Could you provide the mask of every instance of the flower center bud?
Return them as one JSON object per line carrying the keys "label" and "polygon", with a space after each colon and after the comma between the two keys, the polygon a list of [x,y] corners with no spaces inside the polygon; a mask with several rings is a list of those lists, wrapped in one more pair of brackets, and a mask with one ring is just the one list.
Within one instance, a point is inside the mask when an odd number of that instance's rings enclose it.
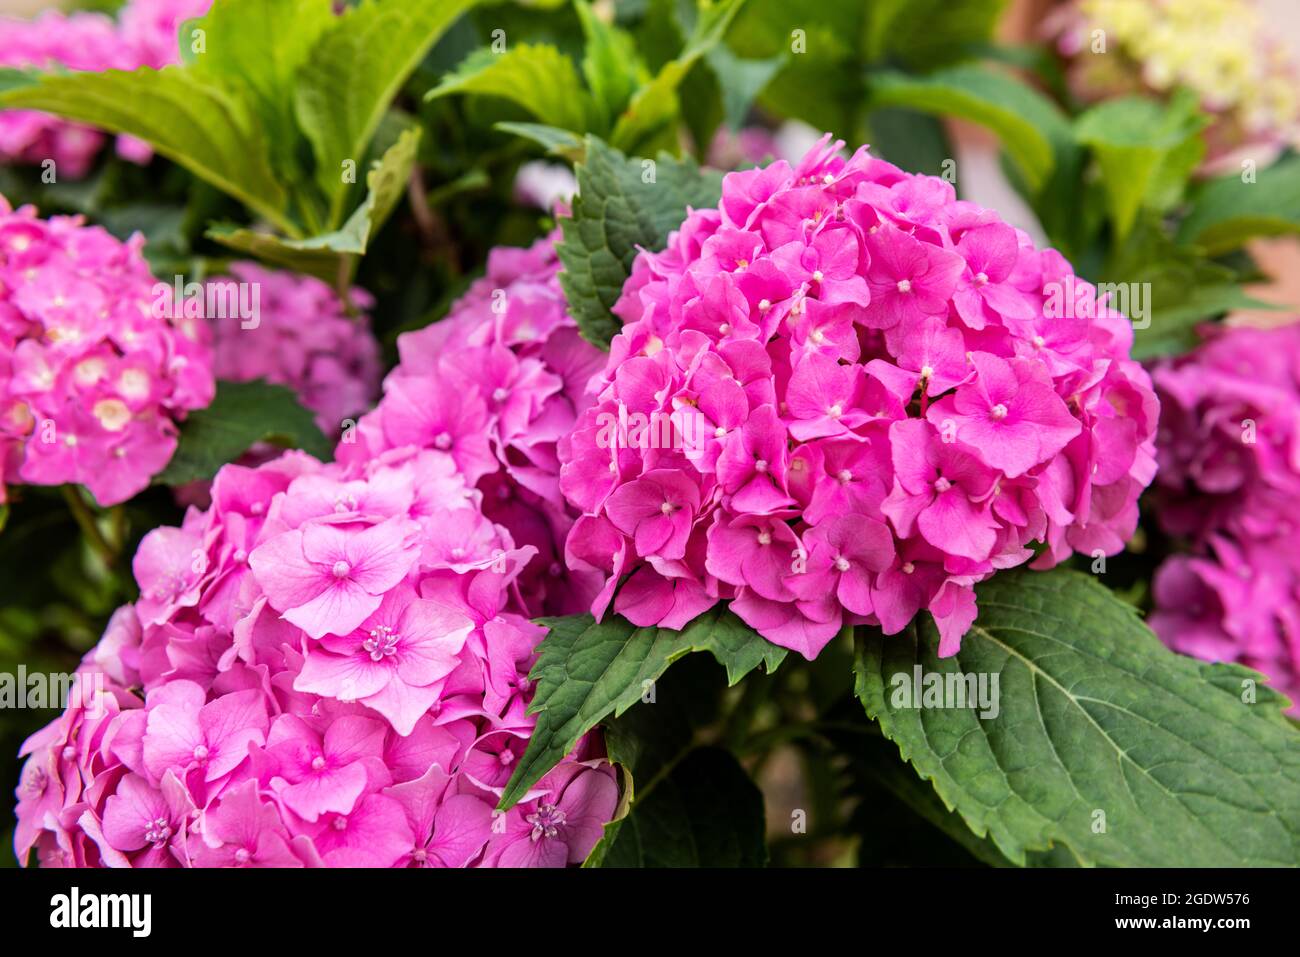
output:
{"label": "flower center bud", "polygon": [[771,534],[769,530],[765,529],[758,532],[757,539],[758,544],[765,546],[771,544]]}
{"label": "flower center bud", "polygon": [[720,438],[724,437],[727,433],[724,427],[720,426],[716,428],[714,433],[716,438]]}
{"label": "flower center bud", "polygon": [[898,280],[897,287],[898,292],[905,294],[910,293],[912,287],[910,280],[906,279]]}
{"label": "flower center bud", "polygon": [[335,562],[332,568],[332,573],[335,578],[345,578],[350,574],[351,568],[350,563],[340,560]]}
{"label": "flower center bud", "polygon": [[985,272],[982,271],[975,274],[974,281],[977,286],[985,285],[988,281],[988,278]]}
{"label": "flower center bud", "polygon": [[209,749],[204,745],[197,745],[192,752],[193,759],[200,764],[205,763],[209,755]]}
{"label": "flower center bud", "polygon": [[665,515],[671,515],[675,509],[674,505],[670,502],[666,501],[661,505],[661,512]]}
{"label": "flower center bud", "polygon": [[362,647],[369,655],[372,661],[379,662],[385,658],[396,655],[400,636],[388,625],[380,625],[370,630],[369,636],[363,643]]}
{"label": "flower center bud", "polygon": [[823,273],[819,270],[815,270],[812,276],[813,281],[819,283],[823,281],[824,277]]}
{"label": "flower center bud", "polygon": [[169,821],[164,818],[157,818],[147,824],[144,836],[146,842],[152,844],[157,848],[165,844],[173,833]]}
{"label": "flower center bud", "polygon": [[320,771],[324,769],[326,765],[326,761],[324,757],[318,755],[312,760],[311,765],[312,770],[316,771]]}
{"label": "flower center bud", "polygon": [[239,864],[247,864],[251,859],[251,853],[245,848],[240,848],[236,849],[234,856],[235,861]]}
{"label": "flower center bud", "polygon": [[901,567],[901,571],[905,574],[909,575],[913,573],[915,569],[914,563],[909,562],[905,562]]}
{"label": "flower center bud", "polygon": [[951,482],[944,477],[940,476],[934,483],[934,488],[936,492],[941,493],[945,492],[951,488]]}
{"label": "flower center bud", "polygon": [[543,804],[538,806],[536,813],[526,816],[525,821],[532,826],[531,840],[536,841],[543,837],[554,838],[558,836],[558,828],[565,823],[566,816],[564,811],[552,804]]}
{"label": "flower center bud", "polygon": [[772,304],[768,299],[764,298],[759,301],[758,308],[761,313],[765,313],[770,309]]}
{"label": "flower center bud", "polygon": [[756,472],[762,473],[766,473],[768,469],[768,464],[766,460],[763,459],[759,459],[755,461],[754,467]]}
{"label": "flower center bud", "polygon": [[851,564],[849,560],[843,556],[837,556],[834,561],[835,568],[841,572],[849,571]]}
{"label": "flower center bud", "polygon": [[846,484],[851,481],[853,477],[851,472],[847,469],[843,469],[838,472],[837,477],[840,482]]}
{"label": "flower center bud", "polygon": [[444,431],[438,434],[434,439],[434,445],[439,449],[445,451],[451,447],[453,443],[452,437],[448,432]]}
{"label": "flower center bud", "polygon": [[836,403],[828,408],[827,413],[831,418],[839,418],[843,413],[843,408],[840,403]]}
{"label": "flower center bud", "polygon": [[990,414],[992,418],[999,421],[1005,418],[1008,413],[1007,407],[1003,404],[999,403],[992,407]]}

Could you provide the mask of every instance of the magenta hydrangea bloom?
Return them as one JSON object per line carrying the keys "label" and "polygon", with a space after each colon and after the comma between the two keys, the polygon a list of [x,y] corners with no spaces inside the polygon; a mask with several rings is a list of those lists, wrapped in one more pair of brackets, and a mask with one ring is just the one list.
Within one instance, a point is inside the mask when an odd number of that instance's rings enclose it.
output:
{"label": "magenta hydrangea bloom", "polygon": [[1163,407],[1158,439],[1157,516],[1167,532],[1187,542],[1190,554],[1173,556],[1158,570],[1154,584],[1155,611],[1150,618],[1151,627],[1174,649],[1209,660],[1241,662],[1260,671],[1300,705],[1300,562],[1295,547],[1297,498],[1300,492],[1300,322],[1269,329],[1218,327],[1194,353],[1157,364],[1151,373]]}
{"label": "magenta hydrangea bloom", "polygon": [[[351,420],[370,408],[378,392],[381,368],[378,347],[364,311],[374,304],[367,292],[353,288],[348,295],[354,316],[328,285],[312,276],[268,269],[252,262],[235,262],[229,266],[229,276],[209,280],[209,286],[238,283],[257,292],[258,313],[254,321],[237,315],[238,310],[224,310],[214,321],[214,369],[218,379],[236,381],[262,379],[294,389],[306,407],[317,413],[317,423],[327,435],[337,436]],[[251,291],[244,298],[251,303]]]}
{"label": "magenta hydrangea bloom", "polygon": [[[158,68],[180,62],[178,31],[183,21],[205,15],[213,0],[129,0],[120,11],[118,21],[97,13],[48,11],[29,21],[0,16],[0,66],[98,72],[110,69],[132,70],[142,66]],[[59,176],[76,179],[86,176],[107,138],[103,131],[37,111],[0,110],[0,163],[39,164],[53,159]],[[117,137],[118,154],[135,163],[146,163],[152,156],[152,147],[132,136]]]}
{"label": "magenta hydrangea bloom", "polygon": [[990,211],[957,199],[947,181],[907,174],[861,150],[845,160],[827,136],[794,167],[785,161],[725,176],[719,208],[691,211],[661,253],[640,253],[614,311],[625,323],[591,388],[596,400],[559,445],[561,490],[582,515],[566,542],[571,567],[599,574],[605,581],[591,608],[600,617],[611,607],[638,625],[678,627],[720,600],[771,641],[812,657],[847,623],[873,623],[892,635],[925,608],[936,618],[944,656],[954,653],[976,614],[973,585],[999,569],[1024,564],[1048,568],[1076,551],[1110,555],[1120,550],[1137,525],[1137,497],[1153,478],[1157,404],[1147,373],[1130,356],[1132,325],[1105,305],[1055,250],[1041,250]]}
{"label": "magenta hydrangea bloom", "polygon": [[214,479],[209,510],[190,509],[181,527],[150,531],[133,561],[141,599],[119,610],[78,671],[99,694],[74,701],[63,715],[25,743],[14,850],[22,861],[34,851],[43,866],[362,866],[367,867],[562,866],[583,861],[614,814],[619,788],[597,736],[588,736],[510,812],[493,811],[533,729],[528,673],[545,630],[524,616],[517,582],[537,551],[481,515],[482,499],[446,451],[405,447],[357,464],[325,466],[296,451],[254,468],[228,464]]}
{"label": "magenta hydrangea bloom", "polygon": [[411,445],[447,453],[468,483],[482,492],[484,516],[509,530],[516,542],[536,548],[539,555],[522,574],[519,585],[530,612],[562,615],[584,610],[604,579],[589,572],[564,570],[564,543],[577,512],[566,507],[560,493],[557,445],[591,401],[585,390],[589,380],[602,366],[602,353],[579,336],[557,278],[556,231],[528,248],[498,247],[490,252],[485,275],[474,283],[442,321],[398,337],[400,362],[384,381],[384,396],[377,407],[344,436],[338,452],[342,461],[362,462],[391,449]]}
{"label": "magenta hydrangea bloom", "polygon": [[142,256],[143,236],[121,242],[100,227],[83,225],[81,217],[39,218],[31,206],[12,211],[0,196],[0,502],[7,484],[84,484],[102,506],[120,503],[140,491],[169,461],[176,447],[177,420],[211,402],[215,389],[208,331],[200,320],[177,317],[164,288],[158,288]]}

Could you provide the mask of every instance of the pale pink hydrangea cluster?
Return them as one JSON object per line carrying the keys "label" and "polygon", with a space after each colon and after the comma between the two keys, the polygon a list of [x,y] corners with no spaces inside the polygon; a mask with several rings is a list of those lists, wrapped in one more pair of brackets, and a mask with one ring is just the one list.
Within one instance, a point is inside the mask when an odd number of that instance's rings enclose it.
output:
{"label": "pale pink hydrangea cluster", "polygon": [[[0,67],[99,72],[110,69],[132,70],[142,66],[158,68],[180,62],[178,32],[181,22],[205,14],[213,0],[130,0],[120,12],[118,21],[99,13],[48,11],[29,21],[0,16]],[[86,176],[107,139],[102,131],[37,111],[0,110],[0,162],[36,164],[53,159],[58,175],[74,179]],[[146,163],[153,154],[148,144],[127,135],[117,139],[118,154],[133,162]]]}
{"label": "pale pink hydrangea cluster", "polygon": [[956,198],[950,184],[938,178],[909,175],[861,150],[845,161],[827,136],[794,167],[784,161],[725,177],[719,208],[692,211],[661,253],[639,255],[614,311],[626,322],[593,389],[598,399],[560,445],[562,491],[583,512],[566,542],[571,567],[600,573],[606,581],[591,609],[599,617],[611,607],[637,625],[679,628],[720,600],[765,637],[811,658],[847,623],[876,623],[892,635],[927,608],[939,626],[942,655],[953,654],[976,614],[973,584],[1012,565],[1051,567],[1074,552],[1114,554],[1136,528],[1138,494],[1152,481],[1157,404],[1147,373],[1129,357],[1133,331],[1054,250],[1041,250],[992,212]]}
{"label": "pale pink hydrangea cluster", "polygon": [[121,242],[99,226],[84,226],[81,217],[39,218],[31,206],[13,211],[0,196],[0,503],[7,484],[84,484],[102,506],[116,504],[136,494],[168,463],[176,447],[177,421],[213,400],[214,383],[208,331],[200,321],[179,317],[160,294],[141,254],[143,236]]}
{"label": "pale pink hydrangea cluster", "polygon": [[519,581],[530,612],[564,615],[585,609],[601,583],[596,575],[565,571],[563,545],[575,515],[560,495],[557,442],[570,431],[590,400],[584,389],[603,364],[603,354],[580,337],[557,278],[559,266],[554,247],[557,232],[526,248],[498,247],[489,254],[486,272],[453,306],[445,320],[398,337],[400,364],[386,377],[382,402],[340,444],[339,455],[343,461],[361,462],[389,449],[410,445],[450,453],[469,485],[482,491],[485,516],[508,529],[516,542],[536,548],[538,555]]}
{"label": "pale pink hydrangea cluster", "polygon": [[229,276],[210,280],[208,285],[241,284],[257,294],[246,293],[241,301],[257,303],[257,314],[252,321],[226,308],[214,321],[214,362],[217,379],[233,381],[264,380],[293,388],[307,408],[315,412],[318,424],[326,435],[337,436],[348,421],[370,408],[378,391],[381,370],[378,346],[365,313],[374,303],[366,291],[352,288],[348,295],[354,316],[329,286],[315,277],[265,268],[253,262],[235,262],[229,268]]}
{"label": "pale pink hydrangea cluster", "polygon": [[1189,553],[1169,558],[1155,574],[1152,628],[1175,650],[1209,660],[1241,662],[1264,673],[1300,706],[1300,551],[1295,547],[1300,489],[1300,322],[1269,329],[1220,327],[1193,353],[1157,364],[1152,375],[1163,409],[1158,437],[1157,516],[1167,532],[1189,543]]}
{"label": "pale pink hydrangea cluster", "polygon": [[211,509],[189,511],[181,527],[159,527],[144,538],[133,564],[141,598],[120,610],[80,671],[102,682],[102,694],[78,702],[22,746],[26,761],[18,791],[16,854],[24,861],[33,849],[44,866],[561,866],[583,861],[614,813],[618,791],[612,768],[600,755],[598,739],[587,738],[507,813],[493,811],[533,728],[528,673],[544,630],[520,614],[518,575],[536,553],[485,517],[462,464],[448,451],[407,447],[352,466],[327,465],[296,451],[253,469],[229,464],[214,479]]}

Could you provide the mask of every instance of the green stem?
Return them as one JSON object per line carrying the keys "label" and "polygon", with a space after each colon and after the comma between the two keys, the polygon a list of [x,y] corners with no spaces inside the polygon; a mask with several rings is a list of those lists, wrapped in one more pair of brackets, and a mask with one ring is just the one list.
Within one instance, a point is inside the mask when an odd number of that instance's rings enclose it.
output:
{"label": "green stem", "polygon": [[115,565],[117,556],[116,551],[104,537],[98,526],[95,516],[82,498],[76,487],[69,484],[61,485],[61,490],[73,516],[86,539],[107,566],[111,567]]}

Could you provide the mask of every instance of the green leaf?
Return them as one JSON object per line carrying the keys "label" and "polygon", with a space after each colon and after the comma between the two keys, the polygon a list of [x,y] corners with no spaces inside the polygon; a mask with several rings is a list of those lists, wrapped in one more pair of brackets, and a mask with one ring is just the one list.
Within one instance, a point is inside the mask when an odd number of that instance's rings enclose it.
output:
{"label": "green leaf", "polygon": [[902,109],[887,108],[873,111],[869,116],[871,149],[873,153],[909,172],[940,176],[945,173],[944,161],[954,159],[956,155],[942,123],[933,116]]}
{"label": "green leaf", "polygon": [[574,6],[581,21],[586,42],[582,67],[583,75],[593,95],[593,106],[599,117],[599,129],[606,130],[614,116],[622,111],[636,91],[648,78],[631,36],[600,19],[585,0],[574,0]]}
{"label": "green leaf", "polygon": [[[1050,573],[1003,572],[977,588],[980,614],[955,657],[937,658],[938,635],[930,622],[891,638],[860,628],[855,690],[868,712],[922,777],[931,781],[947,809],[955,809],[979,838],[987,835],[1010,861],[1024,864],[1030,852],[1065,848],[1083,865],[1196,867],[1200,866],[1295,865],[1300,857],[1300,739],[1281,713],[1286,699],[1261,686],[1256,705],[1242,703],[1242,684],[1262,677],[1242,666],[1205,663],[1171,653],[1140,621],[1135,610],[1087,575],[1058,568]],[[928,673],[999,677],[998,716],[982,719],[970,707],[908,708],[901,689],[911,687],[915,666]]]}
{"label": "green leaf", "polygon": [[718,747],[702,747],[691,751],[623,822],[600,866],[607,867],[762,867],[766,862],[763,796],[731,753]]}
{"label": "green leaf", "polygon": [[789,59],[785,54],[766,59],[743,59],[736,56],[724,45],[720,44],[706,54],[705,59],[717,78],[721,93],[725,123],[734,131],[744,125],[755,101]]}
{"label": "green leaf", "polygon": [[726,668],[730,686],[761,664],[771,673],[785,657],[787,651],[763,639],[732,614],[718,606],[694,619],[680,633],[654,627],[638,628],[616,615],[596,624],[590,615],[542,620],[551,630],[538,647],[538,659],[529,676],[537,684],[530,711],[539,717],[531,739],[504,792],[500,807],[508,809],[568,752],[584,734],[609,715],[618,716],[634,705],[675,660],[693,652],[708,651]]}
{"label": "green leaf", "polygon": [[1054,104],[1032,88],[1007,73],[977,66],[960,66],[917,77],[890,71],[870,75],[870,101],[873,108],[889,106],[906,108],[942,116],[958,117],[987,127],[999,136],[1005,149],[1032,191],[1037,192],[1046,184],[1056,164],[1058,144],[1070,142],[1070,130],[1064,116]]}
{"label": "green leaf", "polygon": [[272,172],[267,133],[255,112],[224,88],[175,66],[158,71],[145,68],[131,72],[116,71],[47,75],[0,68],[0,107],[41,110],[117,133],[127,133],[151,143],[158,152],[241,201],[252,210],[289,232],[295,228],[286,213],[286,193]]}
{"label": "green leaf", "polygon": [[[302,140],[294,116],[294,91],[298,73],[318,38],[334,21],[332,0],[222,0],[212,6],[206,16],[191,22],[190,27],[206,32],[203,52],[189,52],[190,73],[211,83],[241,91],[241,99],[253,107],[268,135],[269,145],[280,181],[291,185],[300,172],[295,147]],[[189,45],[181,44],[188,53]]]}
{"label": "green leaf", "polygon": [[218,382],[215,399],[208,407],[191,413],[182,425],[177,449],[168,465],[154,480],[155,484],[181,485],[191,481],[209,479],[224,465],[235,460],[257,442],[268,442],[288,448],[299,448],[325,462],[332,457],[332,446],[314,422],[314,414],[300,405],[295,393],[288,388],[258,380],[250,382]]}
{"label": "green leaf", "polygon": [[877,0],[866,6],[867,16],[865,25],[864,56],[868,62],[897,61],[913,70],[927,70],[948,65],[969,55],[981,45],[989,41],[1007,0]]}
{"label": "green leaf", "polygon": [[518,44],[499,54],[487,48],[474,51],[458,69],[425,96],[427,100],[454,94],[470,94],[502,98],[514,103],[529,112],[543,124],[580,132],[590,127],[593,108],[591,96],[583,87],[572,61],[553,46],[546,45]]}
{"label": "green leaf", "polygon": [[1204,155],[1204,143],[1199,134],[1208,121],[1191,94],[1179,94],[1166,104],[1135,95],[1107,100],[1085,111],[1075,122],[1075,134],[1079,142],[1090,148],[1095,156],[1110,215],[1118,239],[1126,238],[1142,206],[1163,210],[1180,200],[1187,180]]}
{"label": "green leaf", "polygon": [[673,59],[664,64],[654,78],[639,90],[616,122],[609,141],[616,147],[630,151],[642,149],[674,122],[679,113],[678,88],[693,66],[720,42],[745,0],[720,0],[703,5],[682,51]]}
{"label": "green leaf", "polygon": [[1256,171],[1255,182],[1245,182],[1240,174],[1212,180],[1195,195],[1190,212],[1181,224],[1178,233],[1178,242],[1198,244],[1210,255],[1219,255],[1238,248],[1251,238],[1300,233],[1300,156],[1291,155],[1275,164]]}
{"label": "green leaf", "polygon": [[300,240],[285,239],[271,234],[228,225],[217,225],[207,231],[206,236],[231,248],[254,255],[271,263],[316,276],[330,283],[345,285],[354,264],[352,257],[363,255],[374,236],[402,197],[417,155],[420,131],[417,127],[402,132],[396,143],[388,149],[367,175],[367,196],[339,230]]}
{"label": "green leaf", "polygon": [[716,206],[721,191],[721,173],[702,171],[691,159],[677,160],[662,153],[651,167],[646,160],[630,159],[590,135],[586,140],[585,161],[577,167],[579,194],[574,198],[572,216],[560,219],[564,239],[556,248],[564,269],[559,278],[583,337],[605,349],[620,326],[610,310],[618,299],[640,247],[654,252],[664,247],[668,233],[683,222],[687,205],[697,208]]}
{"label": "green leaf", "polygon": [[315,44],[299,78],[295,107],[300,125],[311,144],[316,161],[316,180],[330,201],[330,223],[339,221],[346,189],[341,175],[346,161],[360,164],[382,117],[404,82],[441,35],[478,0],[369,0],[347,10]]}
{"label": "green leaf", "polygon": [[620,802],[612,821],[606,824],[604,836],[584,862],[584,867],[599,867],[627,815],[640,805],[695,745],[698,731],[718,719],[725,682],[718,664],[708,655],[688,655],[656,683],[653,701],[642,700],[618,718],[606,720],[602,726],[606,754],[621,776]]}
{"label": "green leaf", "polygon": [[1238,282],[1236,273],[1232,269],[1206,259],[1196,247],[1177,246],[1167,234],[1159,216],[1149,211],[1141,217],[1125,242],[1111,248],[1111,255],[1103,270],[1102,279],[1141,293],[1145,316],[1139,317],[1135,308],[1128,309],[1135,321],[1133,357],[1141,359],[1184,352],[1199,340],[1195,326],[1232,310],[1270,308],[1269,304],[1249,296]]}
{"label": "green leaf", "polygon": [[575,162],[581,160],[585,152],[584,142],[573,132],[542,124],[514,122],[497,122],[493,127],[498,130],[532,140],[545,148],[549,154],[560,156]]}

